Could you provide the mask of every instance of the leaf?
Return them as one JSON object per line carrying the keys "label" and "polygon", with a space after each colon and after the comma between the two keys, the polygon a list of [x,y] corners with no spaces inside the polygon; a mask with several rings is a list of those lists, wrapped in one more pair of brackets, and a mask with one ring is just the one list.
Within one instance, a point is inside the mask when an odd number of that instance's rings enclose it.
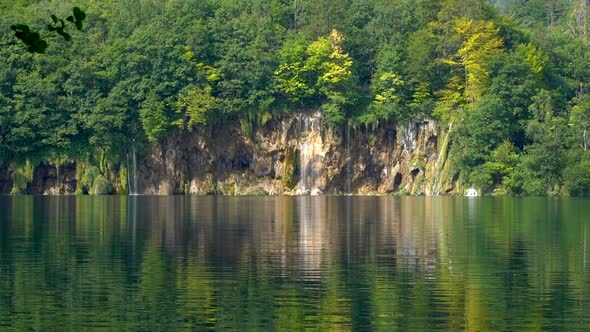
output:
{"label": "leaf", "polygon": [[74,21],[74,17],[70,15],[70,16],[67,17],[66,20],[73,23]]}
{"label": "leaf", "polygon": [[38,53],[43,54],[45,51],[48,45],[46,41],[41,39],[38,39],[26,49],[32,53]]}
{"label": "leaf", "polygon": [[19,31],[26,34],[30,34],[30,29],[27,25],[21,24],[16,24],[18,25],[13,25],[12,24],[11,29],[17,32]]}
{"label": "leaf", "polygon": [[76,18],[76,21],[83,21],[86,17],[86,15],[84,11],[83,11],[78,7],[74,7],[73,10],[74,17]]}
{"label": "leaf", "polygon": [[51,17],[52,21],[55,23],[57,23],[58,19],[57,16],[52,14]]}

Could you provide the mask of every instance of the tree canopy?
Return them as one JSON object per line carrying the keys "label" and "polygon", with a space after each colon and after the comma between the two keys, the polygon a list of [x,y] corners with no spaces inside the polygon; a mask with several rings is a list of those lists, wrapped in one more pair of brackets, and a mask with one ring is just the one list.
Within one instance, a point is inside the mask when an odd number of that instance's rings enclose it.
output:
{"label": "tree canopy", "polygon": [[[16,1],[1,4],[0,40],[11,41],[15,34],[29,49],[15,46],[0,47],[0,164],[72,159],[98,165],[98,155],[114,163],[122,161],[129,143],[145,144],[163,139],[175,128],[187,130],[206,125],[218,125],[231,118],[256,125],[276,115],[311,108],[322,109],[326,124],[336,126],[348,124],[370,128],[413,119],[436,118],[442,126],[453,122],[450,151],[454,175],[488,193],[529,194],[554,193],[589,194],[590,179],[570,175],[590,173],[588,152],[590,56],[590,24],[586,0],[517,1],[455,0],[434,1],[412,0],[205,0],[201,1],[151,0],[86,1],[83,12],[70,1]],[[33,31],[45,31],[62,37],[54,39],[55,47],[47,48],[42,35]],[[85,32],[72,38],[67,25],[80,29],[84,20]]]}

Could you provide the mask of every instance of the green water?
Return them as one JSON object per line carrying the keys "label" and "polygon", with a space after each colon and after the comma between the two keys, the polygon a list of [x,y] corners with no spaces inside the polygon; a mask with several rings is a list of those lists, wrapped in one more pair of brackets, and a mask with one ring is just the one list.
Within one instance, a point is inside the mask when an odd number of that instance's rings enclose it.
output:
{"label": "green water", "polygon": [[590,199],[406,197],[44,197],[0,197],[0,330],[229,330],[442,330],[539,331],[590,330]]}

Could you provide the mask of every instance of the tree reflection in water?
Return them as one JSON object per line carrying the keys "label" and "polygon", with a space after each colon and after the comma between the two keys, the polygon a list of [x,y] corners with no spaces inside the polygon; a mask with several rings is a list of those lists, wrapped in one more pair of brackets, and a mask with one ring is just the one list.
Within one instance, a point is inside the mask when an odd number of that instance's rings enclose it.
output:
{"label": "tree reflection in water", "polygon": [[0,197],[0,329],[73,329],[94,328],[164,330],[184,328],[207,329],[330,329],[473,330],[584,329],[590,322],[587,228],[588,200],[578,199],[410,197],[190,197],[182,196],[160,197]]}

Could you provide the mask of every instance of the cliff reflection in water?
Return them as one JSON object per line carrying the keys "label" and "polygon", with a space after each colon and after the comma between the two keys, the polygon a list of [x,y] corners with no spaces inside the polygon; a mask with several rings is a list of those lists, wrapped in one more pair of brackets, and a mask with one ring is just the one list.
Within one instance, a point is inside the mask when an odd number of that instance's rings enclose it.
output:
{"label": "cliff reflection in water", "polygon": [[129,197],[0,197],[0,329],[77,329],[89,327],[119,329],[302,329],[306,328],[335,329],[472,330],[583,329],[590,325],[590,281],[588,255],[588,200],[516,199],[474,199],[443,197],[184,197],[133,196]]}
{"label": "cliff reflection in water", "polygon": [[426,212],[435,210],[433,200],[417,198],[409,200],[359,197],[325,197],[279,197],[267,198],[203,197],[186,199],[175,197],[130,197],[128,203],[128,214],[127,227],[134,229],[131,235],[143,238],[151,245],[164,248],[172,255],[195,255],[209,261],[223,263],[225,268],[237,268],[245,261],[255,260],[260,264],[270,264],[274,268],[279,267],[284,275],[296,275],[305,279],[321,279],[321,271],[327,265],[337,263],[376,263],[381,262],[406,271],[433,271],[439,256],[439,241],[445,241],[444,237],[439,236],[442,218]]}

